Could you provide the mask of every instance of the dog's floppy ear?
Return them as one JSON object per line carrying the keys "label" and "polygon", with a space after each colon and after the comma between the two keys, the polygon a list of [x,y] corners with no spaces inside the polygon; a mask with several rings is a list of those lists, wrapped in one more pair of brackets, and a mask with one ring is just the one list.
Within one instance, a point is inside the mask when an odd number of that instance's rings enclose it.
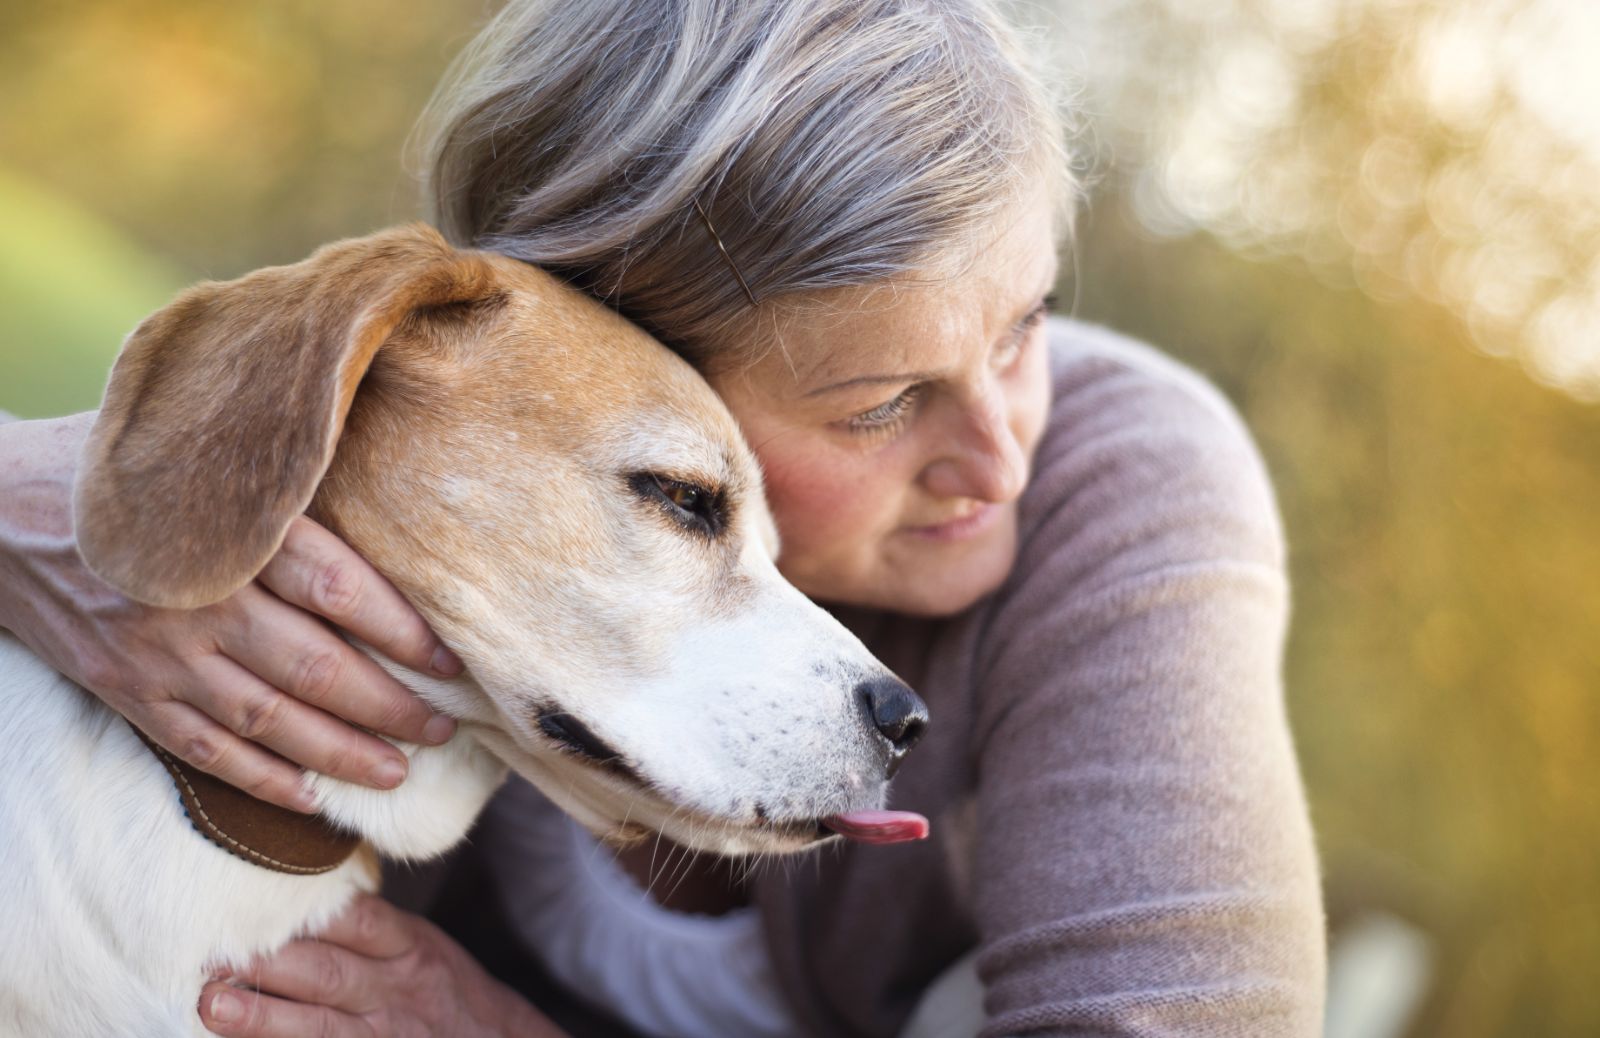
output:
{"label": "dog's floppy ear", "polygon": [[378,349],[405,317],[421,309],[490,298],[499,292],[491,265],[478,255],[456,251],[429,227],[414,225],[324,247],[303,263],[260,270],[233,282],[200,284],[143,322],[129,337],[112,371],[102,409],[84,449],[75,494],[75,531],[80,551],[91,570],[132,598],[157,606],[192,608],[222,599],[252,579],[278,549],[290,521],[307,507],[329,464],[358,383]]}

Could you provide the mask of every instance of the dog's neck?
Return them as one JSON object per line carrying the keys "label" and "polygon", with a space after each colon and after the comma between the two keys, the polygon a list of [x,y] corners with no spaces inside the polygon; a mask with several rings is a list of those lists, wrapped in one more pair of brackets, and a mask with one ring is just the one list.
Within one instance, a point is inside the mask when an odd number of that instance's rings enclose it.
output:
{"label": "dog's neck", "polygon": [[[357,833],[384,856],[402,860],[426,859],[443,853],[464,837],[474,820],[507,775],[507,766],[485,749],[474,733],[475,726],[470,720],[461,722],[455,735],[442,746],[422,746],[389,740],[410,758],[407,778],[394,790],[377,790],[307,772],[306,781],[316,797],[321,813],[338,825]],[[462,705],[476,698],[469,679],[440,680],[401,667],[363,646],[358,646],[394,677],[420,694],[433,708],[460,718]]]}
{"label": "dog's neck", "polygon": [[320,815],[304,815],[257,798],[179,759],[129,722],[129,727],[170,774],[188,820],[197,832],[228,853],[262,868],[293,875],[317,875],[335,870],[349,860],[361,844],[360,836],[335,826]]}

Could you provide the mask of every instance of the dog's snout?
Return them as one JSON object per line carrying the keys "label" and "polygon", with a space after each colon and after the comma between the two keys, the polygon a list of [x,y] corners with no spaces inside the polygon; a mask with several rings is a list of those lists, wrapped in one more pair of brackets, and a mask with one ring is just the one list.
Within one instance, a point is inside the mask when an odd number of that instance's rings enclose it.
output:
{"label": "dog's snout", "polygon": [[891,775],[905,754],[920,740],[928,725],[928,714],[925,704],[910,688],[892,676],[883,675],[861,683],[856,690],[873,727],[887,742],[891,751],[890,770]]}

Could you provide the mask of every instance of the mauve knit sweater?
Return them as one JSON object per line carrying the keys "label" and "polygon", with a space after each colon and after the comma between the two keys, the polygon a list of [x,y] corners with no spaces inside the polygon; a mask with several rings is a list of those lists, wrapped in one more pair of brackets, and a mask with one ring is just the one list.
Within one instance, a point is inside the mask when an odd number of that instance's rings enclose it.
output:
{"label": "mauve knit sweater", "polygon": [[[839,616],[928,702],[933,723],[894,781],[892,806],[928,814],[933,837],[916,845],[828,847],[803,865],[766,869],[755,888],[776,973],[798,1019],[816,1036],[892,1038],[940,970],[976,946],[990,1037],[1021,1035],[1124,1036],[1311,1036],[1320,1034],[1325,982],[1324,923],[1312,833],[1284,709],[1280,668],[1289,606],[1282,527],[1264,462],[1231,405],[1203,378],[1149,347],[1083,323],[1051,321],[1054,405],[1020,509],[1020,556],[1007,584],[964,614],[941,622],[846,610]],[[484,870],[465,852],[432,912],[504,979],[528,993],[576,1035],[627,1033],[568,1004],[507,931]]]}

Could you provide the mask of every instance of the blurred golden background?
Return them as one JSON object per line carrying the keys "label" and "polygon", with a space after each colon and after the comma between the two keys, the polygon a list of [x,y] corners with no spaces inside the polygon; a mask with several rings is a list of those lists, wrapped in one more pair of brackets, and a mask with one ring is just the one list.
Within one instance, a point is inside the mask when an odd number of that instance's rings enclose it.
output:
{"label": "blurred golden background", "polygon": [[[1600,698],[1600,39],[1600,6],[1586,0],[1037,0],[1016,7],[1050,50],[1079,112],[1079,149],[1092,184],[1070,297],[1080,316],[1141,335],[1208,374],[1234,399],[1255,432],[1276,478],[1291,543],[1296,609],[1288,656],[1288,695],[1323,857],[1335,941],[1330,1037],[1600,1035]],[[246,0],[224,5],[155,0],[0,5],[0,408],[34,417],[92,407],[121,336],[186,282],[298,259],[323,241],[411,218],[421,210],[400,157],[409,128],[436,79],[488,10],[482,0]]]}

